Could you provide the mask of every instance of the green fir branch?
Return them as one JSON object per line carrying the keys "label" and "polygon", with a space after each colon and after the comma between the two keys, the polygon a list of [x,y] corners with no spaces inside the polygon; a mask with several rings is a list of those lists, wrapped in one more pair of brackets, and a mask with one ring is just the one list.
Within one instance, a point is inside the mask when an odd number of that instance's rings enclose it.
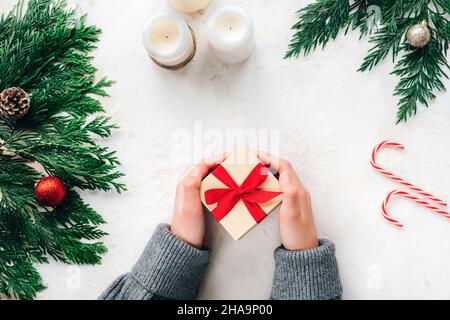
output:
{"label": "green fir branch", "polygon": [[363,71],[370,70],[383,60],[385,59],[388,54],[392,51],[393,59],[399,54],[402,41],[402,36],[410,24],[409,19],[405,19],[400,23],[392,23],[383,25],[369,40],[369,42],[375,45],[369,50],[369,54],[364,58],[363,62],[358,71]]}
{"label": "green fir branch", "polygon": [[[400,76],[400,81],[395,90],[394,94],[399,97],[397,119],[397,123],[407,120],[417,112],[418,104],[428,106],[430,101],[435,99],[437,92],[445,90],[442,81],[449,69],[447,61],[448,44],[450,37],[450,23],[448,19],[450,12],[450,2],[446,0],[358,0],[350,2],[349,0],[318,0],[298,11],[299,19],[292,28],[294,33],[285,58],[298,57],[302,51],[306,55],[319,46],[324,47],[329,41],[336,38],[341,29],[346,34],[349,29],[359,29],[361,37],[369,35],[369,42],[373,44],[358,71],[364,71],[371,70],[382,61],[391,53],[396,67],[393,74]],[[428,20],[432,34],[432,40],[426,48],[414,49],[405,42],[405,34],[412,25],[419,23],[424,20]],[[379,9],[380,15],[377,28],[370,24],[374,16],[374,6]]]}
{"label": "green fir branch", "polygon": [[[31,95],[31,107],[29,113],[23,118],[17,121],[0,118],[0,293],[22,299],[31,299],[45,287],[33,263],[48,263],[47,256],[66,263],[89,264],[100,263],[102,254],[106,252],[106,248],[99,240],[106,234],[98,227],[105,222],[101,215],[83,201],[79,193],[74,188],[106,191],[112,189],[120,192],[126,189],[119,179],[124,175],[117,170],[119,162],[114,152],[98,144],[98,139],[109,137],[117,127],[107,116],[94,114],[105,112],[98,98],[107,96],[105,89],[113,83],[105,78],[96,81],[96,69],[92,64],[92,52],[100,34],[100,29],[86,24],[86,17],[79,17],[74,10],[67,9],[64,0],[30,0],[26,7],[24,1],[20,0],[15,9],[0,18],[0,91],[13,86],[20,87]],[[35,201],[34,184],[45,174],[57,176],[63,180],[68,190],[66,197],[62,204],[54,208],[44,207]]]}
{"label": "green fir branch", "polygon": [[36,253],[32,248],[25,248],[23,243],[15,236],[8,233],[0,222],[0,275],[0,293],[10,297],[14,297],[20,299],[30,299],[34,298],[36,292],[46,288],[39,274],[33,265],[34,261],[42,263],[46,262],[45,258]]}
{"label": "green fir branch", "polygon": [[299,20],[292,28],[295,32],[288,51],[284,58],[298,57],[302,51],[306,56],[318,46],[324,47],[329,40],[336,38],[341,28],[346,27],[349,21],[350,6],[348,0],[319,0],[296,12],[301,16]]}
{"label": "green fir branch", "polygon": [[392,73],[401,77],[401,78],[395,89],[395,95],[400,97],[398,113],[397,114],[397,123],[404,121],[416,114],[418,102],[428,107],[428,103],[436,98],[434,91],[446,91],[441,78],[448,78],[443,69],[450,68],[440,44],[436,40],[432,40],[429,45],[421,49],[413,50],[406,43],[404,50],[407,52],[397,64],[395,69]]}

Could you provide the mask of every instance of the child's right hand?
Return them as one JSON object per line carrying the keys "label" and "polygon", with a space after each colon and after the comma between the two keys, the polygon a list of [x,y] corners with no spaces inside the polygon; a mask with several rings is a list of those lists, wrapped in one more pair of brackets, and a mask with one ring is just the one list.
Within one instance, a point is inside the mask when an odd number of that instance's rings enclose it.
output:
{"label": "child's right hand", "polygon": [[207,175],[210,170],[214,168],[225,160],[227,154],[224,154],[203,160],[190,170],[189,174],[185,178],[179,182],[176,192],[173,217],[171,228],[172,233],[189,244],[202,249],[205,235],[205,217],[200,197],[200,188],[202,179]]}
{"label": "child's right hand", "polygon": [[270,154],[263,152],[259,152],[258,157],[264,164],[269,165],[279,173],[279,180],[283,194],[283,199],[279,215],[279,225],[282,243],[285,248],[289,250],[306,250],[318,247],[318,241],[312,211],[310,194],[303,185],[291,164],[286,160],[278,158]]}

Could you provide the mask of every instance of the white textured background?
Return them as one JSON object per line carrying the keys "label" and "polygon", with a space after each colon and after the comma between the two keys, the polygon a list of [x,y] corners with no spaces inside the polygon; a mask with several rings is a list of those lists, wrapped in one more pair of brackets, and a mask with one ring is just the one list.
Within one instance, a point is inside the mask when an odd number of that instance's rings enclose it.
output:
{"label": "white textured background", "polygon": [[[397,99],[391,95],[398,78],[389,74],[393,66],[389,58],[371,73],[363,74],[355,72],[371,45],[356,32],[330,43],[324,51],[319,50],[306,59],[285,61],[282,57],[291,37],[290,27],[296,20],[295,11],[311,1],[214,0],[203,16],[187,17],[198,38],[198,51],[194,61],[181,71],[172,72],[161,69],[151,63],[141,46],[141,30],[147,17],[169,6],[162,0],[71,0],[88,18],[89,22],[104,30],[95,55],[95,64],[99,69],[99,76],[105,76],[118,81],[109,91],[111,97],[103,100],[108,112],[121,127],[106,144],[118,150],[129,191],[120,196],[114,193],[84,193],[85,199],[107,219],[105,242],[109,249],[101,266],[71,267],[54,262],[38,267],[49,288],[38,295],[40,299],[94,299],[118,276],[129,270],[138,257],[157,224],[170,221],[175,183],[189,168],[174,160],[173,151],[178,145],[172,136],[183,129],[193,135],[195,122],[200,121],[204,131],[217,128],[220,135],[226,129],[250,129],[279,130],[280,155],[294,164],[313,197],[313,204],[319,235],[335,241],[345,298],[361,299],[420,298],[450,298],[450,222],[404,200],[395,200],[390,209],[407,226],[402,232],[382,220],[379,210],[382,199],[395,185],[375,172],[368,163],[372,147],[382,139],[391,138],[406,144],[407,151],[386,151],[380,158],[380,162],[439,196],[450,201],[450,154],[449,150],[450,122],[450,94],[440,94],[429,110],[422,110],[408,124],[394,125]],[[208,218],[213,259],[200,298],[268,298],[273,272],[273,251],[279,243],[276,212],[239,242],[235,242],[212,220]],[[252,58],[244,65],[227,67],[220,64],[209,52],[205,33],[207,17],[213,9],[223,3],[235,3],[247,8],[254,20],[257,46]],[[16,0],[0,0],[0,12],[6,12]]]}

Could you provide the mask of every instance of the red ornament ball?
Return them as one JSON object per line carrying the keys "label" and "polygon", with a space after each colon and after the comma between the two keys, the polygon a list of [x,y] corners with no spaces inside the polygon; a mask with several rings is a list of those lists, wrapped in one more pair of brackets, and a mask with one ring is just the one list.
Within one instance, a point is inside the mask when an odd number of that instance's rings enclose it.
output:
{"label": "red ornament ball", "polygon": [[38,181],[35,186],[35,195],[36,199],[41,205],[48,206],[57,206],[61,204],[65,198],[67,190],[62,180],[57,177],[49,176],[50,177],[45,177]]}

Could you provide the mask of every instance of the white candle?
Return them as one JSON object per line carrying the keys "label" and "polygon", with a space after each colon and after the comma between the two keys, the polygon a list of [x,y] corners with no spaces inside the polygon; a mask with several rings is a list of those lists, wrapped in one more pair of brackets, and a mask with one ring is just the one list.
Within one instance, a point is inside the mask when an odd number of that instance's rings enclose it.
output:
{"label": "white candle", "polygon": [[209,4],[210,0],[168,0],[169,4],[176,9],[183,12],[189,13],[193,13],[199,11],[203,9]]}
{"label": "white candle", "polygon": [[253,23],[251,18],[247,12],[241,8],[236,6],[226,6],[218,9],[210,16],[208,23],[208,35],[210,46],[218,59],[227,64],[234,64],[242,62],[250,56],[254,48],[254,40]]}
{"label": "white candle", "polygon": [[165,13],[160,13],[152,17],[147,23],[144,28],[143,35],[143,44],[148,53],[156,62],[165,66],[171,67],[186,63],[192,58],[195,51],[194,40],[191,32],[185,20],[180,16],[171,12],[167,12]]}

